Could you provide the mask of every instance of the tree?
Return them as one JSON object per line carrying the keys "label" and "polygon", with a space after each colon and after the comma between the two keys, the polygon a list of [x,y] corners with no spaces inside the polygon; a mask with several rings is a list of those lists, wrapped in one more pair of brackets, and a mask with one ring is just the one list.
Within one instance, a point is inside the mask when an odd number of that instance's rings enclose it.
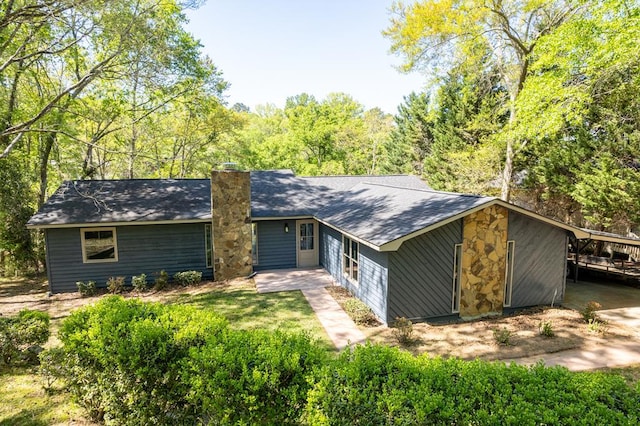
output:
{"label": "tree", "polygon": [[495,0],[484,1],[470,0],[426,0],[410,5],[397,2],[392,6],[393,19],[385,34],[392,42],[391,50],[405,57],[404,71],[423,69],[435,75],[445,72],[462,63],[470,67],[477,66],[479,72],[483,72],[481,59],[487,51],[491,54],[487,65],[497,70],[509,95],[509,121],[503,132],[506,143],[506,150],[502,181],[501,197],[505,200],[510,199],[510,193],[515,149],[521,147],[526,141],[515,140],[508,130],[515,124],[517,117],[516,102],[530,72],[530,60],[541,37],[555,29],[576,12],[576,2],[559,0],[541,0],[509,1]]}

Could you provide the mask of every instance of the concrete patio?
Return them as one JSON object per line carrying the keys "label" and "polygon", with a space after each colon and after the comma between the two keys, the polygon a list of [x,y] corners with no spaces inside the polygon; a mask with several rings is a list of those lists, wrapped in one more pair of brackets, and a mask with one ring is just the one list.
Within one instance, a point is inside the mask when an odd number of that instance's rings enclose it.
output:
{"label": "concrete patio", "polygon": [[258,293],[265,293],[285,291],[301,291],[314,311],[327,334],[338,350],[342,350],[348,346],[364,343],[366,339],[364,335],[324,287],[336,285],[333,279],[323,268],[310,268],[308,269],[298,269],[276,270],[259,272],[254,278]]}

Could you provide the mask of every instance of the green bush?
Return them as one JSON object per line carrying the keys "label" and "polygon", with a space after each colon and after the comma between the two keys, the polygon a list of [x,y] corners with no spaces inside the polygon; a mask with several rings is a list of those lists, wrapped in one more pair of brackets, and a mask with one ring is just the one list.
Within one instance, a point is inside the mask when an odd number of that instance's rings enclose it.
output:
{"label": "green bush", "polygon": [[412,425],[416,424],[453,425],[530,425],[543,424],[566,425],[601,424],[637,424],[639,420],[638,405],[640,394],[627,385],[621,376],[592,373],[573,373],[561,367],[549,368],[540,364],[530,367],[480,361],[463,361],[455,358],[445,359],[423,356],[415,357],[407,352],[384,346],[367,345],[344,351],[333,365],[324,369],[310,393],[303,420],[309,425]]}
{"label": "green bush", "polygon": [[503,327],[502,329],[495,329],[493,330],[494,340],[500,345],[508,346],[511,345],[511,340],[512,332],[508,330],[509,329]]}
{"label": "green bush", "polygon": [[228,328],[226,320],[212,313],[185,306],[168,306],[109,296],[94,306],[76,311],[62,323],[60,334],[62,355],[54,353],[49,358],[66,360],[60,369],[46,365],[45,380],[52,383],[59,378],[63,379],[65,386],[94,419],[115,424],[206,424],[255,423],[272,424],[291,423],[298,419],[305,404],[307,391],[311,385],[313,372],[324,361],[325,352],[306,336],[256,331],[236,331]]}
{"label": "green bush", "polygon": [[131,282],[133,289],[142,292],[148,290],[148,285],[147,278],[146,274],[142,274],[135,276],[133,276]]}
{"label": "green bush", "polygon": [[46,343],[49,338],[50,332],[49,330],[50,318],[48,314],[43,312],[30,310],[23,310],[13,317],[8,317],[0,316],[0,355],[1,361],[5,364],[10,365],[18,363],[35,364],[38,360],[38,353],[43,349],[39,346]]}
{"label": "green bush", "polygon": [[183,286],[195,285],[201,282],[202,278],[202,272],[198,271],[182,271],[184,272],[179,272],[174,275],[173,278],[175,282]]}
{"label": "green bush", "polygon": [[124,289],[125,277],[119,276],[121,277],[111,277],[107,280],[107,284],[106,282],[108,292],[112,294],[118,294],[122,293]]}
{"label": "green bush", "polygon": [[159,291],[164,289],[167,287],[169,280],[169,276],[167,272],[163,270],[159,272],[154,273],[154,289]]}
{"label": "green bush", "polygon": [[412,321],[404,317],[396,317],[396,318],[392,326],[392,334],[401,345],[406,345],[410,344],[414,342],[413,330],[413,326]]}
{"label": "green bush", "polygon": [[92,296],[96,294],[96,285],[95,281],[87,281],[89,282],[77,281],[76,284],[79,292],[82,297]]}
{"label": "green bush", "polygon": [[356,324],[361,325],[370,325],[377,324],[377,318],[371,310],[365,303],[358,299],[354,297],[348,299],[344,302],[343,307],[345,311],[353,320]]}
{"label": "green bush", "polygon": [[555,333],[553,329],[553,325],[551,321],[541,321],[539,325],[539,334],[545,337],[554,337]]}
{"label": "green bush", "polygon": [[596,311],[602,308],[601,304],[595,301],[589,301],[585,306],[580,312],[585,322],[588,323],[592,322],[598,319]]}

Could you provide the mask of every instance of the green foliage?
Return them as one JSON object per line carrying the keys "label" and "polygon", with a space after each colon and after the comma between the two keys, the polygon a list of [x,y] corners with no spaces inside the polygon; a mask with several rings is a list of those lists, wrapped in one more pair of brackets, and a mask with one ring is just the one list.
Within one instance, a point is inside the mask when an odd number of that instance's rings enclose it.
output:
{"label": "green foliage", "polygon": [[92,296],[96,294],[96,285],[95,281],[89,281],[85,282],[81,281],[77,281],[76,284],[78,291],[82,297]]}
{"label": "green foliage", "polygon": [[149,287],[146,274],[142,274],[135,276],[133,276],[131,282],[133,289],[139,291],[143,292],[148,290]]}
{"label": "green foliage", "polygon": [[607,321],[598,318],[588,319],[587,329],[591,332],[597,333],[604,334],[608,331],[608,325]]}
{"label": "green foliage", "polygon": [[202,278],[202,272],[198,271],[184,271],[176,273],[173,277],[173,280],[180,285],[184,286],[195,285],[201,282]]}
{"label": "green foliage", "polygon": [[545,337],[554,337],[555,333],[553,329],[553,325],[551,321],[541,321],[539,325],[539,334]]}
{"label": "green foliage", "polygon": [[511,343],[512,332],[506,328],[505,328],[500,329],[498,328],[493,330],[493,332],[494,340],[500,345],[508,346],[512,344]]}
{"label": "green foliage", "polygon": [[159,271],[161,272],[154,273],[154,289],[157,290],[162,290],[166,288],[168,284],[169,280],[169,276],[167,272],[163,270]]}
{"label": "green foliage", "polygon": [[112,294],[119,294],[123,292],[124,291],[125,277],[120,276],[118,277],[111,277],[108,279],[106,284],[108,292]]}
{"label": "green foliage", "polygon": [[347,425],[358,424],[375,425],[452,424],[495,425],[546,424],[569,425],[594,424],[633,424],[639,420],[638,405],[639,392],[628,387],[620,376],[591,373],[572,373],[563,368],[548,368],[539,364],[532,367],[477,361],[468,362],[453,358],[448,359],[432,358],[426,355],[415,357],[406,352],[390,347],[367,345],[344,351],[331,367],[324,369],[310,393],[305,414],[306,424],[321,425]]}
{"label": "green foliage", "polygon": [[413,327],[413,323],[408,319],[404,317],[397,317],[394,322],[392,326],[393,328],[392,332],[397,341],[402,345],[408,345],[414,342]]}
{"label": "green foliage", "polygon": [[373,325],[379,323],[375,315],[367,305],[363,302],[355,297],[353,297],[346,299],[343,305],[343,308],[346,312],[356,324],[361,325]]}
{"label": "green foliage", "polygon": [[47,342],[50,333],[49,328],[50,318],[48,314],[43,312],[30,310],[21,310],[17,316],[11,317],[0,316],[0,361],[7,365],[10,365],[22,362],[29,364],[37,363],[38,357],[39,346]]}
{"label": "green foliage", "polygon": [[[326,359],[326,353],[306,335],[289,335],[281,332],[251,331],[236,331],[228,328],[226,320],[210,312],[189,307],[145,303],[134,299],[127,300],[114,296],[102,299],[98,304],[74,312],[61,326],[60,337],[64,347],[44,356],[55,365],[46,365],[48,382],[62,378],[67,388],[94,419],[116,424],[290,424],[299,418],[314,372]],[[62,366],[56,364],[61,358],[65,360]]]}
{"label": "green foliage", "polygon": [[588,323],[594,320],[598,319],[596,311],[601,309],[602,305],[595,301],[589,301],[585,306],[580,312],[585,322]]}

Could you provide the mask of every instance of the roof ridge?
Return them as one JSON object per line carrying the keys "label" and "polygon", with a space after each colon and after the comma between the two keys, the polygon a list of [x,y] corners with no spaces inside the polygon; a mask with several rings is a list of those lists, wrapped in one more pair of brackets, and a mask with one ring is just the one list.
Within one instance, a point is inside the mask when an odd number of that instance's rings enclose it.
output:
{"label": "roof ridge", "polygon": [[194,181],[198,180],[207,181],[210,179],[208,178],[135,178],[131,179],[125,178],[120,179],[67,179],[62,182],[121,182],[144,181],[148,182],[153,181],[167,181],[171,180],[176,181]]}
{"label": "roof ridge", "polygon": [[364,184],[366,185],[377,186],[408,190],[422,192],[442,194],[460,196],[476,198],[485,198],[496,199],[496,197],[486,196],[474,194],[468,194],[452,192],[442,191],[436,190],[429,188],[413,188],[382,183],[366,182],[360,182],[360,185]]}
{"label": "roof ridge", "polygon": [[307,179],[322,178],[357,178],[380,177],[418,177],[410,174],[385,174],[383,175],[329,175],[307,176],[299,176],[297,177]]}

